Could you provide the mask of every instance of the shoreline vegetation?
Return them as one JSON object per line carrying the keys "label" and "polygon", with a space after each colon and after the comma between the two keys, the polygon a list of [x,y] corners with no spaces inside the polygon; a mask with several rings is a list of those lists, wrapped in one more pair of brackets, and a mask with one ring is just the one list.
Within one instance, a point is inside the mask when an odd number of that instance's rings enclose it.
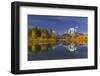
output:
{"label": "shoreline vegetation", "polygon": [[59,39],[57,33],[55,31],[46,29],[42,29],[35,27],[36,28],[32,28],[28,30],[28,45],[32,45],[41,44],[39,45],[44,44],[53,44],[57,43],[57,41],[70,43],[83,44],[87,44],[88,43],[88,39],[87,35],[83,35],[73,36],[68,35],[70,36],[65,36],[64,39],[62,35]]}
{"label": "shoreline vegetation", "polygon": [[58,35],[55,31],[46,29],[41,29],[36,27],[34,28],[28,29],[28,47],[32,52],[37,53],[40,51],[48,51],[48,49],[53,48],[53,49],[57,47],[56,46],[59,44],[61,44],[65,47],[70,49],[68,50],[75,50],[77,46],[78,47],[80,45],[86,45],[88,43],[88,39],[87,35],[81,34],[83,33],[79,34],[75,34],[73,37],[72,35],[67,33],[66,31],[66,33],[62,35]]}
{"label": "shoreline vegetation", "polygon": [[29,45],[32,44],[42,44],[55,43],[57,42],[57,37],[55,32],[51,30],[44,29],[40,29],[36,27],[36,28],[29,29],[28,34],[28,39]]}

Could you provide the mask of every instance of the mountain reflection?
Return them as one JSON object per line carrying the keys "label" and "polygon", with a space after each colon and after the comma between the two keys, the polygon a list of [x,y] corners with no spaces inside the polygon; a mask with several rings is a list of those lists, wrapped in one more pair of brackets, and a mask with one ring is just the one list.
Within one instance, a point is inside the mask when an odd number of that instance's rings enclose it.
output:
{"label": "mountain reflection", "polygon": [[28,46],[29,50],[33,52],[33,53],[37,53],[42,51],[47,52],[50,50],[48,49],[54,49],[58,47],[56,46],[61,46],[70,51],[71,52],[77,51],[77,49],[81,46],[86,44],[71,43],[63,42],[58,42],[60,41],[57,42],[56,40],[55,42],[51,42],[43,43],[32,44]]}
{"label": "mountain reflection", "polygon": [[38,53],[44,51],[42,52],[47,52],[51,50],[55,49],[59,46],[63,47],[64,48],[70,52],[72,52],[77,51],[77,50],[80,46],[87,45],[88,43],[88,36],[82,33],[77,32],[76,29],[72,28],[69,29],[68,32],[61,35],[59,35],[54,31],[50,30],[49,32],[47,29],[33,28],[29,30],[28,33],[28,50],[32,52],[33,53]]}
{"label": "mountain reflection", "polygon": [[82,46],[80,44],[72,43],[68,43],[70,44],[62,45],[71,52],[73,52],[78,49],[78,47]]}

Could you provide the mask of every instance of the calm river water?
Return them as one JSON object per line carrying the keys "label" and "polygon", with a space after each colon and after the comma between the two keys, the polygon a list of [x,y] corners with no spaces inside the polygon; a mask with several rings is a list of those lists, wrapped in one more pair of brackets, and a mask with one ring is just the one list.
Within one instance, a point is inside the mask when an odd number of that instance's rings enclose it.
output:
{"label": "calm river water", "polygon": [[39,60],[48,60],[63,59],[74,59],[87,58],[88,56],[88,46],[87,45],[83,45],[71,44],[59,44],[59,43],[55,45],[47,45],[49,44],[41,45],[35,45],[28,48],[28,61]]}

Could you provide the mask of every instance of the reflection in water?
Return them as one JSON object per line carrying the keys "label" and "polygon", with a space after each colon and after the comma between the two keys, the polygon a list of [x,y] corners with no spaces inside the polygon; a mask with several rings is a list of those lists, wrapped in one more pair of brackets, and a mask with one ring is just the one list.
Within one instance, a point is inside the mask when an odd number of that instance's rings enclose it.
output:
{"label": "reflection in water", "polygon": [[59,41],[55,41],[51,42],[45,42],[32,44],[28,46],[29,50],[30,50],[34,53],[37,53],[43,51],[49,51],[49,49],[53,49],[58,47],[56,46],[60,46],[63,47],[71,52],[77,51],[78,48],[83,45],[86,45],[88,43],[84,44],[82,44],[71,42],[73,43],[68,43],[64,41],[63,42]]}
{"label": "reflection in water", "polygon": [[77,33],[76,30],[72,29],[74,28],[69,29],[68,33],[64,34],[60,36],[56,36],[58,35],[54,32],[52,31],[47,31],[47,29],[43,30],[42,30],[35,28],[36,29],[31,29],[33,30],[29,31],[28,38],[28,59],[29,61],[34,60],[44,60],[59,59],[72,59],[87,58],[88,56],[87,48],[88,46],[87,47],[88,42],[88,38],[87,35],[85,35],[81,33]]}
{"label": "reflection in water", "polygon": [[[41,43],[33,44],[28,46],[29,54],[28,60],[30,61],[31,60],[43,60],[58,59],[68,59],[83,58],[87,58],[87,46],[88,45],[84,44],[70,43],[58,41],[53,42]],[[85,47],[83,46],[86,45]],[[84,50],[85,48],[85,52]]]}
{"label": "reflection in water", "polygon": [[57,43],[55,42],[47,42],[45,43],[40,43],[29,45],[28,49],[29,47],[29,51],[30,49],[33,53],[37,53],[43,51],[47,52],[51,47],[52,49],[56,48]]}
{"label": "reflection in water", "polygon": [[63,46],[71,52],[73,52],[74,51],[78,49],[76,48],[80,47],[78,45],[74,43],[70,43],[69,45],[65,45]]}

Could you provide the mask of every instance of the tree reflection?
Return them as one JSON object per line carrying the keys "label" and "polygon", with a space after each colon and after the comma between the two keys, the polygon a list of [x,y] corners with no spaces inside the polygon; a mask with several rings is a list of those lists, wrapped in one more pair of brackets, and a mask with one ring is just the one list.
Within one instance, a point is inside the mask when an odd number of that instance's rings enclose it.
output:
{"label": "tree reflection", "polygon": [[[76,51],[79,47],[83,45],[86,45],[86,44],[73,43],[75,42],[67,43],[67,42],[62,42],[60,41],[60,42],[58,41],[58,42],[56,41],[56,42],[38,43],[38,44],[33,44],[28,46],[29,50],[31,50],[31,52],[33,52],[33,53],[38,53],[38,52],[41,52],[44,51],[44,52],[48,52],[49,51],[49,49],[54,49],[57,48],[57,47],[59,44],[62,44],[61,46],[62,46],[71,52],[73,52]],[[59,42],[59,43],[58,42]]]}
{"label": "tree reflection", "polygon": [[35,27],[37,28],[33,28],[28,31],[28,46],[29,52],[31,49],[31,52],[36,53],[44,51],[44,52],[48,52],[50,50],[48,49],[53,49],[57,48],[58,45],[61,44],[61,46],[65,48],[71,52],[73,52],[77,50],[81,45],[87,45],[88,43],[88,36],[83,34],[84,33],[80,33],[75,30],[77,29],[71,28],[68,30],[68,33],[66,33],[60,36],[59,35],[58,36],[56,32],[52,30],[42,29]]}
{"label": "tree reflection", "polygon": [[48,42],[46,43],[41,43],[33,44],[28,46],[29,50],[31,50],[31,52],[35,53],[42,52],[40,51],[48,52],[49,49],[53,49],[57,47],[55,47],[57,44],[57,42]]}

